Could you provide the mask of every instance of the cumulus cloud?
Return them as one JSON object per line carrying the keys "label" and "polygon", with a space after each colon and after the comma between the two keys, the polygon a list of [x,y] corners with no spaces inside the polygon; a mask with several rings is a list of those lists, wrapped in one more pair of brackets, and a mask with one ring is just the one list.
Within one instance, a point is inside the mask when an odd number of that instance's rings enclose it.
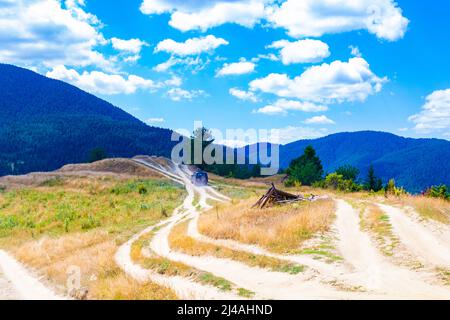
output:
{"label": "cumulus cloud", "polygon": [[286,40],[281,40],[273,42],[268,48],[280,49],[280,54],[281,60],[284,65],[299,63],[309,63],[320,62],[324,59],[330,56],[329,46],[325,43],[319,40],[306,39],[293,42]]}
{"label": "cumulus cloud", "polygon": [[450,88],[445,90],[441,90],[435,91],[426,97],[426,101],[422,108],[421,112],[410,117],[409,120],[415,124],[414,130],[423,133],[440,132],[446,134],[450,134]]}
{"label": "cumulus cloud", "polygon": [[320,105],[309,102],[303,102],[295,100],[279,99],[275,103],[267,105],[255,111],[257,113],[265,114],[269,115],[282,114],[286,114],[290,110],[294,111],[311,112],[318,112],[327,111],[328,107],[324,105]]}
{"label": "cumulus cloud", "polygon": [[170,79],[165,81],[164,80],[164,84],[171,87],[178,87],[182,85],[183,81],[181,78],[175,75]]}
{"label": "cumulus cloud", "polygon": [[64,81],[72,84],[82,89],[91,93],[96,93],[108,95],[123,94],[132,94],[139,90],[148,90],[153,91],[161,85],[151,80],[134,75],[130,75],[126,78],[120,75],[112,74],[108,74],[97,71],[79,73],[73,69],[67,69],[65,66],[61,65],[54,68],[46,74],[48,77]]}
{"label": "cumulus cloud", "polygon": [[221,77],[223,76],[238,75],[246,74],[254,72],[256,66],[255,63],[244,60],[236,63],[225,63],[221,69],[217,72],[216,76]]}
{"label": "cumulus cloud", "polygon": [[283,2],[280,6],[274,5],[269,8],[267,18],[275,27],[281,27],[286,29],[289,35],[300,38],[310,36],[317,37],[331,33],[337,33],[358,30],[367,30],[369,33],[374,34],[379,38],[394,41],[403,37],[406,31],[409,21],[407,18],[403,17],[401,9],[394,0],[340,0],[336,1],[320,0],[288,0]]}
{"label": "cumulus cloud", "polygon": [[273,94],[285,98],[295,98],[303,100],[324,103],[334,103],[358,101],[365,101],[368,96],[380,91],[383,84],[388,79],[378,77],[371,71],[368,63],[362,58],[351,58],[348,62],[336,61],[329,64],[325,63],[321,65],[310,67],[299,76],[292,79],[287,74],[270,74],[266,77],[254,80],[250,84],[251,91],[260,91]]}
{"label": "cumulus cloud", "polygon": [[143,47],[149,44],[139,39],[131,39],[127,40],[116,38],[115,37],[111,39],[112,47],[116,50],[120,52],[125,62],[135,62],[141,58],[140,54]]}
{"label": "cumulus cloud", "polygon": [[187,100],[189,101],[197,97],[205,96],[205,92],[202,90],[187,90],[180,88],[173,88],[167,91],[167,96],[172,100],[178,102],[183,100]]}
{"label": "cumulus cloud", "polygon": [[120,51],[135,54],[139,54],[144,46],[149,46],[146,42],[139,39],[133,39],[125,40],[113,37],[111,40],[113,48]]}
{"label": "cumulus cloud", "polygon": [[322,116],[316,116],[305,120],[304,123],[309,124],[325,124],[323,125],[330,124],[335,124],[335,122],[324,115],[320,115]]}
{"label": "cumulus cloud", "polygon": [[236,88],[231,88],[229,91],[230,94],[235,97],[241,100],[254,102],[258,102],[259,100],[255,94],[255,93],[248,91],[241,90]]}
{"label": "cumulus cloud", "polygon": [[52,0],[7,1],[2,0],[0,4],[0,58],[2,62],[18,64],[26,66],[39,66],[50,67],[62,64],[73,66],[83,66],[94,65],[105,68],[110,67],[110,62],[99,52],[95,48],[100,45],[105,45],[107,42],[99,31],[101,24],[97,17],[83,10],[83,1],[66,1],[64,8],[61,1]]}
{"label": "cumulus cloud", "polygon": [[182,31],[198,30],[205,31],[210,28],[227,23],[233,23],[247,27],[252,27],[264,17],[265,11],[265,3],[271,1],[265,0],[234,0],[230,1],[222,0],[223,1],[211,0],[184,1],[178,0],[144,0],[141,5],[141,12],[151,15],[155,14],[170,13],[171,17],[169,23],[172,27]]}
{"label": "cumulus cloud", "polygon": [[226,40],[221,38],[217,38],[213,35],[209,35],[204,37],[194,38],[189,39],[184,42],[177,42],[171,39],[167,39],[162,41],[158,43],[157,47],[155,48],[155,52],[166,52],[177,56],[181,56],[198,55],[205,52],[211,52],[220,46],[230,44]]}
{"label": "cumulus cloud", "polygon": [[256,24],[269,22],[269,26],[286,29],[289,35],[299,38],[304,37],[318,37],[325,34],[336,33],[358,30],[365,30],[381,39],[393,41],[403,37],[410,21],[403,16],[401,9],[394,0],[301,0],[274,1],[270,0],[207,0],[192,1],[172,0],[143,0],[141,7],[142,13],[151,15],[167,13],[171,15],[169,23],[172,27],[182,31],[197,30],[205,31],[210,28],[228,23],[232,23],[251,28]]}

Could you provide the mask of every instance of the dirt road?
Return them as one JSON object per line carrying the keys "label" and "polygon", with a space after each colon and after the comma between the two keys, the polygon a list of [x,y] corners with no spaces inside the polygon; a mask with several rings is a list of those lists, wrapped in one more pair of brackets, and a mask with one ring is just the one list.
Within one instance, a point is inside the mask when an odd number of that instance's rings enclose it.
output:
{"label": "dirt road", "polygon": [[[258,247],[227,240],[215,240],[200,234],[197,228],[198,216],[205,210],[210,208],[206,200],[227,201],[226,197],[209,187],[196,187],[190,183],[190,171],[184,166],[162,166],[149,157],[139,158],[139,162],[161,172],[175,181],[184,185],[188,192],[188,196],[182,206],[154,236],[149,249],[161,256],[171,260],[180,262],[225,278],[230,281],[254,292],[258,298],[277,299],[450,299],[450,289],[435,282],[430,276],[394,265],[386,260],[371,241],[370,237],[360,229],[359,215],[349,204],[342,200],[337,200],[337,218],[334,226],[338,234],[337,246],[344,259],[344,265],[331,265],[300,255],[292,256],[276,255]],[[318,275],[311,279],[301,275],[291,275],[248,266],[242,263],[227,259],[220,259],[212,256],[196,257],[171,250],[168,237],[173,227],[181,221],[189,220],[188,235],[202,241],[256,254],[265,255],[303,264],[315,271]],[[341,290],[328,284],[334,281],[338,281],[350,287],[358,287],[357,293],[347,289]],[[196,193],[200,196],[197,204],[193,203]],[[212,298],[219,298],[211,290]],[[196,296],[195,292],[191,292],[189,296]],[[448,242],[445,247],[449,247]]]}
{"label": "dirt road", "polygon": [[58,295],[52,290],[46,286],[28,270],[5,251],[0,250],[0,299],[12,299],[35,300],[62,300],[66,298]]}

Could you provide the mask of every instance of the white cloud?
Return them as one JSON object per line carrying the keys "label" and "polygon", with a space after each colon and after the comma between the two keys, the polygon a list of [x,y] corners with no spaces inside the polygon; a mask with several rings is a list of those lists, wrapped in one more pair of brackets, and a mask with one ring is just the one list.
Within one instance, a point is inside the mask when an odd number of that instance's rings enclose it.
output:
{"label": "white cloud", "polygon": [[291,110],[293,111],[314,112],[318,112],[327,111],[328,107],[323,105],[319,105],[309,102],[302,102],[294,100],[279,99],[274,104],[267,105],[257,110],[256,109],[256,113],[271,115],[280,114],[287,114],[287,111]]}
{"label": "white cloud", "polygon": [[254,102],[258,102],[259,100],[256,95],[252,92],[242,90],[235,88],[231,88],[229,91],[230,94],[235,97],[241,100]]}
{"label": "white cloud", "polygon": [[66,1],[64,8],[59,0],[51,0],[8,1],[2,0],[0,4],[0,61],[7,63],[12,63],[27,66],[51,67],[62,64],[73,66],[83,66],[94,65],[104,68],[110,67],[110,63],[100,52],[96,51],[96,47],[107,43],[100,31],[101,24],[97,17],[82,10],[83,1]]}
{"label": "white cloud", "polygon": [[450,133],[450,88],[445,90],[441,90],[435,91],[426,97],[426,102],[423,106],[421,112],[410,117],[409,121],[415,123],[414,131],[423,133],[440,132],[446,134]]}
{"label": "white cloud", "polygon": [[374,34],[379,38],[394,41],[403,37],[406,31],[409,22],[407,18],[403,17],[402,11],[394,0],[304,0],[300,1],[296,0],[287,0],[279,6],[275,5],[268,9],[268,20],[276,27],[281,27],[286,29],[291,36],[296,37],[318,37],[330,33],[337,33],[358,30],[366,30],[370,33]]}
{"label": "white cloud", "polygon": [[250,88],[253,92],[259,90],[266,93],[271,93],[284,98],[295,98],[303,100],[324,103],[335,103],[357,101],[362,101],[366,100],[368,96],[380,91],[383,84],[387,79],[378,77],[371,71],[368,63],[363,58],[352,58],[347,62],[335,61],[330,64],[325,64],[310,67],[299,76],[292,79],[287,74],[270,74],[266,77],[254,80],[250,84]]}
{"label": "white cloud", "polygon": [[154,14],[171,13],[171,18],[169,24],[174,28],[182,31],[197,30],[205,31],[210,28],[227,23],[233,23],[248,27],[252,27],[264,17],[265,11],[264,3],[268,0],[238,0],[230,1],[224,0],[220,1],[214,0],[187,1],[175,0],[144,0],[141,6],[141,11],[145,14]]}
{"label": "white cloud", "polygon": [[324,59],[330,56],[329,46],[325,43],[319,40],[305,39],[292,42],[285,40],[281,40],[273,42],[268,48],[273,48],[280,49],[280,53],[282,64],[286,65],[298,63],[309,63],[320,62]]}
{"label": "white cloud", "polygon": [[164,84],[171,87],[177,87],[181,86],[183,82],[181,78],[177,76],[172,76],[172,78],[168,80],[165,81]]}
{"label": "white cloud", "polygon": [[121,51],[134,54],[139,54],[144,46],[149,46],[146,42],[139,39],[133,39],[125,40],[116,38],[112,38],[111,40],[113,48],[119,51]]}
{"label": "white cloud", "polygon": [[169,69],[177,64],[178,64],[179,60],[171,57],[171,58],[166,61],[159,64],[154,67],[153,70],[157,72],[165,72],[169,70]]}
{"label": "white cloud", "polygon": [[154,52],[167,52],[174,55],[181,56],[198,55],[205,52],[211,52],[220,46],[230,44],[226,40],[221,38],[217,38],[213,35],[209,35],[204,37],[194,38],[189,39],[184,42],[177,42],[171,39],[167,39],[159,42]]}
{"label": "white cloud", "polygon": [[167,91],[167,96],[172,100],[178,102],[184,100],[189,100],[189,101],[197,97],[204,96],[205,96],[205,92],[202,90],[191,90],[191,91],[179,88],[173,88]]}
{"label": "white cloud", "polygon": [[173,27],[182,31],[197,30],[205,31],[210,28],[229,23],[233,23],[250,28],[259,23],[269,22],[269,26],[283,28],[293,37],[318,37],[325,34],[345,32],[359,30],[366,30],[379,38],[391,41],[397,40],[403,37],[410,21],[402,15],[402,10],[394,0],[288,0],[284,1],[262,0],[200,0],[196,1],[170,0],[144,0],[141,6],[142,13],[151,15],[167,13],[171,15],[169,24]]}
{"label": "white cloud", "polygon": [[164,123],[165,121],[165,119],[163,118],[150,118],[146,120],[146,123],[150,124],[159,123]]}
{"label": "white cloud", "polygon": [[243,61],[239,61],[241,62],[233,63],[225,63],[221,69],[217,72],[216,76],[221,77],[221,76],[238,75],[246,74],[254,72],[256,66],[255,63],[251,62]]}
{"label": "white cloud", "polygon": [[111,40],[112,46],[115,50],[120,51],[122,57],[125,62],[133,63],[137,61],[141,58],[140,54],[143,47],[149,44],[139,39],[133,39],[125,40],[117,38],[112,38]]}
{"label": "white cloud", "polygon": [[258,61],[262,60],[279,61],[280,60],[275,54],[271,53],[267,54],[259,54],[258,56],[251,59],[252,62],[260,62]]}
{"label": "white cloud", "polygon": [[198,56],[196,57],[191,57],[179,58],[171,57],[166,61],[157,65],[152,69],[157,72],[166,72],[178,65],[184,66],[194,74],[204,69],[210,63],[210,59],[203,59]]}
{"label": "white cloud", "polygon": [[139,39],[133,39],[125,40],[117,38],[112,38],[111,40],[113,48],[119,51],[127,52],[128,53],[139,54],[141,51],[143,46],[149,46],[146,42]]}
{"label": "white cloud", "polygon": [[139,90],[148,90],[153,91],[159,87],[160,85],[151,80],[134,75],[130,75],[126,78],[120,75],[108,74],[97,71],[79,73],[73,69],[67,69],[64,65],[54,67],[52,71],[50,71],[45,75],[48,77],[64,81],[72,84],[91,93],[96,93],[108,95],[123,94],[132,94]]}
{"label": "white cloud", "polygon": [[304,123],[309,124],[335,124],[335,122],[327,117],[328,116],[323,115],[321,116],[316,116],[305,120]]}

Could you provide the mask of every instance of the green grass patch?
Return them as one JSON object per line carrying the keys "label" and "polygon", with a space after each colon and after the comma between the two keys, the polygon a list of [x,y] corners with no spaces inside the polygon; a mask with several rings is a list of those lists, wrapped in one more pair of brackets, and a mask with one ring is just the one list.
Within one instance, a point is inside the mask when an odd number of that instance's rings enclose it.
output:
{"label": "green grass patch", "polygon": [[237,289],[238,291],[238,295],[244,298],[248,298],[249,299],[254,297],[255,295],[255,293],[249,290],[243,288],[239,288]]}

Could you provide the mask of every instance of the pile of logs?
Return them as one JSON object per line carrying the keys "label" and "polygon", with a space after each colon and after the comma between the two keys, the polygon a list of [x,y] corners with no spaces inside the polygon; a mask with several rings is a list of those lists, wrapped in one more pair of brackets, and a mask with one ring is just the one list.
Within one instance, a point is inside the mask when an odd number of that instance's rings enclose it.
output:
{"label": "pile of logs", "polygon": [[261,209],[271,205],[278,204],[285,204],[303,201],[314,201],[316,198],[316,196],[312,196],[308,198],[306,198],[300,195],[296,195],[285,192],[277,189],[273,183],[271,187],[255,204],[252,208],[258,207]]}

